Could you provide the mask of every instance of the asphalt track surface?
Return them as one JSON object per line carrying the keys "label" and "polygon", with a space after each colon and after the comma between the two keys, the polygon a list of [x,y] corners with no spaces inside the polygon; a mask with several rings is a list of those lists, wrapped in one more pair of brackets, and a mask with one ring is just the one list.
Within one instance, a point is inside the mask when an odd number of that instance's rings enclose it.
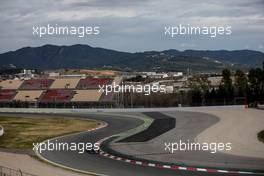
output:
{"label": "asphalt track surface", "polygon": [[[177,171],[157,168],[147,167],[137,165],[133,165],[120,161],[116,161],[99,155],[86,153],[80,154],[74,151],[46,151],[41,154],[41,156],[51,161],[65,166],[84,171],[97,173],[100,174],[112,176],[168,176],[172,175],[183,176],[203,176],[208,175],[212,176],[219,175],[229,175],[231,174],[219,173],[207,173],[203,172],[183,171]],[[142,124],[144,121],[134,118],[130,118],[119,116],[95,114],[91,115],[92,114],[58,114],[64,116],[84,118],[99,120],[106,122],[108,126],[104,128],[95,131],[82,133],[59,138],[56,142],[74,142],[79,143],[83,142],[87,143],[89,142],[94,143],[101,139],[109,136],[115,134],[134,128]],[[238,175],[245,175],[243,174],[235,174]],[[177,121],[176,124],[177,127]]]}

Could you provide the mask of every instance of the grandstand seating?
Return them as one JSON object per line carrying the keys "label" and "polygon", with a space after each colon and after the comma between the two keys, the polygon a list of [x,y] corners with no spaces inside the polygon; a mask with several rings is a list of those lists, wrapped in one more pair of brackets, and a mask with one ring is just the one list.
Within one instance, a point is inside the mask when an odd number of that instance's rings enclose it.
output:
{"label": "grandstand seating", "polygon": [[0,81],[0,88],[3,89],[11,89],[15,90],[18,89],[23,82],[22,80],[6,80],[4,81]]}
{"label": "grandstand seating", "polygon": [[113,81],[112,82],[112,86],[115,82],[115,85],[117,85],[121,84],[122,80],[122,77],[115,77]]}
{"label": "grandstand seating", "polygon": [[51,89],[75,89],[77,85],[80,80],[80,78],[65,78],[61,79],[55,79],[55,80],[52,84],[50,88]]}
{"label": "grandstand seating", "polygon": [[106,96],[105,93],[103,94],[102,95],[99,101],[102,102],[109,102],[113,100],[114,93],[112,92],[108,93]]}
{"label": "grandstand seating", "polygon": [[18,92],[14,98],[15,101],[19,101],[32,102],[37,102],[42,94],[44,92],[40,90],[24,90],[22,91],[18,91]]}
{"label": "grandstand seating", "polygon": [[70,102],[74,94],[74,91],[70,90],[64,90],[60,89],[62,90],[48,90],[44,93],[43,94],[40,100],[40,102],[49,103],[59,103]]}
{"label": "grandstand seating", "polygon": [[114,97],[114,93],[110,93],[106,96],[105,93],[99,92],[99,86],[106,85],[113,85],[114,81],[116,84],[120,83],[120,79],[114,78],[88,78],[84,79],[78,78],[61,78],[57,79],[42,79],[20,80],[8,80],[0,81],[0,107],[28,107],[33,106],[45,108],[68,108],[77,107],[81,108],[100,107],[111,107],[115,104]]}
{"label": "grandstand seating", "polygon": [[54,80],[50,79],[32,79],[30,80],[25,80],[21,86],[20,87],[21,90],[44,90],[49,88]]}
{"label": "grandstand seating", "polygon": [[102,92],[100,92],[97,90],[77,90],[75,95],[73,97],[71,101],[74,102],[98,102],[102,94]]}
{"label": "grandstand seating", "polygon": [[77,89],[99,89],[99,85],[107,85],[112,83],[113,79],[107,78],[84,78],[86,79],[82,79],[80,80],[78,86],[77,84]]}
{"label": "grandstand seating", "polygon": [[16,91],[14,90],[0,90],[0,102],[8,102],[12,101],[13,97],[16,95]]}

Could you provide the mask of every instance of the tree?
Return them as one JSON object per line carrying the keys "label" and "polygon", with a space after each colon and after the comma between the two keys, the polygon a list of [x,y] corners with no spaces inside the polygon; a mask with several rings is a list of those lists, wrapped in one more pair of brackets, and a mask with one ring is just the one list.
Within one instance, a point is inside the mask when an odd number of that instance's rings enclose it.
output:
{"label": "tree", "polygon": [[192,94],[193,94],[192,98],[197,100],[200,95],[201,103],[203,105],[205,105],[205,101],[206,95],[207,91],[208,93],[211,87],[211,83],[208,79],[207,76],[194,75],[193,77],[189,78],[188,83],[188,85],[191,89]]}
{"label": "tree", "polygon": [[222,72],[222,81],[220,86],[220,90],[222,88],[224,91],[224,98],[232,98],[233,94],[233,87],[232,83],[231,74],[230,70],[226,69],[225,68]]}
{"label": "tree", "polygon": [[255,69],[251,69],[249,72],[248,76],[249,86],[249,90],[251,95],[251,99],[254,101],[255,101],[259,100],[263,98],[264,90],[264,71],[259,68]]}
{"label": "tree", "polygon": [[237,70],[235,74],[235,84],[234,82],[235,88],[235,92],[236,96],[242,97],[243,96],[244,98],[247,94],[248,81],[246,76],[244,72],[240,70]]}

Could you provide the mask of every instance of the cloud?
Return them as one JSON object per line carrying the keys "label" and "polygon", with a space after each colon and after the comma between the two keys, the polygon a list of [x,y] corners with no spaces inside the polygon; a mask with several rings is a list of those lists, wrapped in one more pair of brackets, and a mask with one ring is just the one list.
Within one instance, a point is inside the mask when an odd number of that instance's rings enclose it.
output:
{"label": "cloud", "polygon": [[112,1],[104,0],[78,0],[80,1],[72,0],[64,0],[65,4],[72,6],[78,7],[80,6],[99,7],[123,7],[134,6],[141,5],[145,3],[151,1],[149,0],[132,0],[134,1],[126,0],[110,0]]}
{"label": "cloud", "polygon": [[[184,1],[178,0],[87,0],[47,0],[43,1],[29,0],[9,0],[7,1],[0,1],[0,21],[1,25],[0,32],[0,52],[3,52],[20,48],[26,46],[38,46],[50,43],[50,44],[69,45],[78,43],[91,45],[126,51],[161,50],[170,48],[181,49],[242,49],[247,45],[256,50],[264,51],[259,45],[264,39],[263,33],[264,25],[264,0],[238,0],[228,1],[218,0],[214,1],[208,0],[188,0]],[[59,37],[49,37],[41,39],[32,36],[32,25],[46,25],[48,24],[71,25],[81,26],[88,25],[100,25],[102,33],[99,37],[89,37],[81,39],[72,37],[67,38]],[[209,39],[205,37],[180,37],[175,39],[165,38],[163,34],[165,25],[178,25],[181,24],[187,24],[203,26],[213,25],[220,26],[231,25],[233,32],[231,36],[214,39]]]}

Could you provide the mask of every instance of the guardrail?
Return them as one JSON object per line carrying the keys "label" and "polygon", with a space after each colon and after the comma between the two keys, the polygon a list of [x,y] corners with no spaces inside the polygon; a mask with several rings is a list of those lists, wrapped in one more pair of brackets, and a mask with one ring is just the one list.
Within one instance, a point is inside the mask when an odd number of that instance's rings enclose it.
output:
{"label": "guardrail", "polygon": [[23,172],[20,170],[12,169],[7,167],[1,166],[0,167],[0,176],[38,176],[36,175],[31,174],[24,172]]}

